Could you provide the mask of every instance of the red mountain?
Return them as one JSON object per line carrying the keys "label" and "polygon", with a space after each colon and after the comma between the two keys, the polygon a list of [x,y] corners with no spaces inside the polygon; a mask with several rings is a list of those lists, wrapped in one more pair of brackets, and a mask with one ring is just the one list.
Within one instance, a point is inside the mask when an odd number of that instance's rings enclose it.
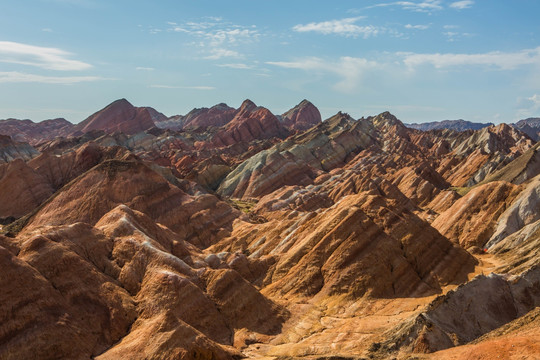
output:
{"label": "red mountain", "polygon": [[167,117],[152,108],[146,107],[135,107],[125,99],[121,99],[115,101],[75,126],[74,133],[75,135],[88,132],[94,130],[102,130],[108,133],[118,132],[122,132],[129,135],[147,130],[155,126],[154,121],[162,119]]}

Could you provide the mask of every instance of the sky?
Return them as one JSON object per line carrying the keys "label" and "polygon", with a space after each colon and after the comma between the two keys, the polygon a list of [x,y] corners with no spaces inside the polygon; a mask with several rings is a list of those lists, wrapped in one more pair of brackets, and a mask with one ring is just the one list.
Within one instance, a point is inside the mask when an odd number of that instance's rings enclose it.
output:
{"label": "sky", "polygon": [[406,123],[454,119],[499,123],[540,116],[540,0],[418,0],[412,1],[216,0],[130,0],[1,0],[0,13],[0,119],[11,118],[39,120],[63,117],[76,124],[118,98],[127,98],[134,106],[150,106],[168,116],[184,114],[197,107],[208,107],[223,102],[236,108],[247,98],[279,115],[306,98],[319,108],[324,119],[342,110],[355,118],[389,111]]}

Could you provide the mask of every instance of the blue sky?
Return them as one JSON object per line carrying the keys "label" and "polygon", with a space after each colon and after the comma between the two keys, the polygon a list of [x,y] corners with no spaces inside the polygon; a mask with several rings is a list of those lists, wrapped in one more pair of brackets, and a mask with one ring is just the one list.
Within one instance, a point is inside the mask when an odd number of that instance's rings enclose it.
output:
{"label": "blue sky", "polygon": [[246,97],[279,115],[305,98],[319,107],[324,119],[341,110],[357,118],[389,110],[406,123],[461,118],[472,121],[508,122],[540,114],[540,2],[536,0],[455,0],[375,1],[251,0],[247,1],[163,0],[157,1],[45,0],[5,1],[0,10],[0,118],[29,118],[36,121],[56,117],[64,117],[76,123],[118,98],[126,98],[137,106],[151,106],[167,115],[184,114],[195,107],[210,106],[222,102],[237,108]]}

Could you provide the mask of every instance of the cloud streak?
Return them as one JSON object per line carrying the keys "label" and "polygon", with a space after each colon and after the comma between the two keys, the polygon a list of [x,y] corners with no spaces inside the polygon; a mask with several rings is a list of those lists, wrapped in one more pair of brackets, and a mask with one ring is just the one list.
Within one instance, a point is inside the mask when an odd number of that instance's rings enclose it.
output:
{"label": "cloud streak", "polygon": [[403,57],[403,63],[410,68],[414,68],[426,64],[431,65],[438,69],[463,66],[484,66],[490,68],[494,68],[502,70],[512,70],[525,65],[540,64],[540,47],[533,49],[527,49],[516,52],[503,52],[497,51],[475,54],[457,54],[449,53],[443,54],[439,53],[429,54],[399,53],[397,54]]}
{"label": "cloud streak", "polygon": [[388,7],[397,6],[403,8],[401,9],[417,12],[429,12],[441,10],[443,9],[443,7],[440,0],[426,0],[420,1],[415,2],[411,1],[399,1],[388,3],[382,3],[366,7],[369,8],[384,7]]}
{"label": "cloud streak", "polygon": [[[404,77],[410,78],[414,76],[419,79],[429,78],[431,72],[451,69],[457,71],[468,71],[472,69],[506,71],[529,68],[530,71],[539,71],[535,65],[540,65],[540,47],[533,49],[526,49],[515,52],[505,52],[497,51],[474,54],[432,53],[407,53],[401,52],[380,54],[380,58],[341,57],[337,59],[324,59],[317,57],[300,58],[293,61],[270,61],[265,64],[286,69],[298,69],[314,75],[334,75],[338,81],[332,86],[335,90],[345,93],[354,93],[366,79],[372,79],[374,74],[381,79]],[[540,102],[540,96],[536,95],[527,99],[536,104]]]}
{"label": "cloud streak", "polygon": [[229,64],[219,64],[216,66],[221,67],[222,67],[234,69],[253,69],[253,66],[242,63],[231,63]]}
{"label": "cloud streak", "polygon": [[230,57],[235,58],[241,58],[242,56],[241,54],[236,51],[222,48],[214,48],[210,50],[210,55],[205,56],[204,59],[213,60],[218,60],[218,59]]}
{"label": "cloud streak", "polygon": [[407,24],[404,27],[407,29],[422,30],[426,30],[431,26],[429,25],[417,25]]}
{"label": "cloud streak", "polygon": [[342,57],[337,61],[326,61],[320,58],[312,57],[290,62],[266,62],[267,64],[284,68],[295,69],[300,69],[306,71],[313,71],[334,74],[341,78],[334,86],[335,89],[341,92],[349,93],[355,90],[365,72],[373,70],[379,66],[375,61],[371,61],[364,58],[346,57]]}
{"label": "cloud streak", "polygon": [[465,0],[461,1],[457,1],[450,4],[449,7],[452,8],[460,10],[470,8],[474,3],[474,1],[470,0]]}
{"label": "cloud streak", "polygon": [[180,89],[199,90],[214,90],[217,88],[210,86],[180,86],[162,85],[151,85],[148,87],[152,88],[171,89]]}
{"label": "cloud streak", "polygon": [[33,74],[18,72],[0,72],[0,83],[34,83],[57,84],[69,85],[77,83],[86,82],[90,82],[104,80],[113,80],[100,77],[92,76],[71,76],[65,77],[49,76],[45,76]]}
{"label": "cloud streak", "polygon": [[235,48],[258,41],[261,35],[255,25],[249,26],[236,25],[228,22],[224,22],[222,18],[216,17],[205,17],[201,22],[187,22],[182,24],[178,24],[174,22],[168,22],[169,31],[187,34],[198,39],[196,46],[202,48],[204,53],[210,53],[203,59],[216,60],[225,57],[243,57]]}
{"label": "cloud streak", "polygon": [[326,35],[333,34],[349,37],[360,37],[367,38],[378,35],[381,30],[379,27],[370,25],[360,26],[355,23],[365,17],[353,17],[351,18],[346,18],[338,20],[332,20],[320,22],[314,22],[306,24],[301,24],[295,25],[292,29],[297,32],[314,32]]}
{"label": "cloud streak", "polygon": [[37,67],[48,70],[67,71],[78,71],[92,68],[92,65],[81,61],[69,59],[72,54],[66,51],[57,48],[43,47],[8,41],[0,41],[0,62],[18,64]]}

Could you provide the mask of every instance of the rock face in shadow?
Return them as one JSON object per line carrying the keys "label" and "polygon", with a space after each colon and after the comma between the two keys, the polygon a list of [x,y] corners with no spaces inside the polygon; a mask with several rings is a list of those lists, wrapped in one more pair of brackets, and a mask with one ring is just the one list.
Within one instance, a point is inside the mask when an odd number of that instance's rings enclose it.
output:
{"label": "rock face in shadow", "polygon": [[38,151],[28,144],[15,141],[8,136],[0,135],[0,164],[9,162],[16,159],[28,160],[38,155],[39,153]]}
{"label": "rock face in shadow", "polygon": [[424,312],[410,322],[410,324],[400,329],[395,329],[391,340],[383,346],[410,346],[414,352],[433,352],[468,343],[528,313],[540,304],[540,268],[535,267],[517,277],[509,277],[493,274],[486,276],[479,276],[445,295],[439,297],[432,302]]}
{"label": "rock face in shadow", "polygon": [[53,194],[53,189],[50,183],[42,175],[35,171],[22,160],[18,159],[9,163],[0,165],[0,218],[18,218],[24,216],[42,203]]}

